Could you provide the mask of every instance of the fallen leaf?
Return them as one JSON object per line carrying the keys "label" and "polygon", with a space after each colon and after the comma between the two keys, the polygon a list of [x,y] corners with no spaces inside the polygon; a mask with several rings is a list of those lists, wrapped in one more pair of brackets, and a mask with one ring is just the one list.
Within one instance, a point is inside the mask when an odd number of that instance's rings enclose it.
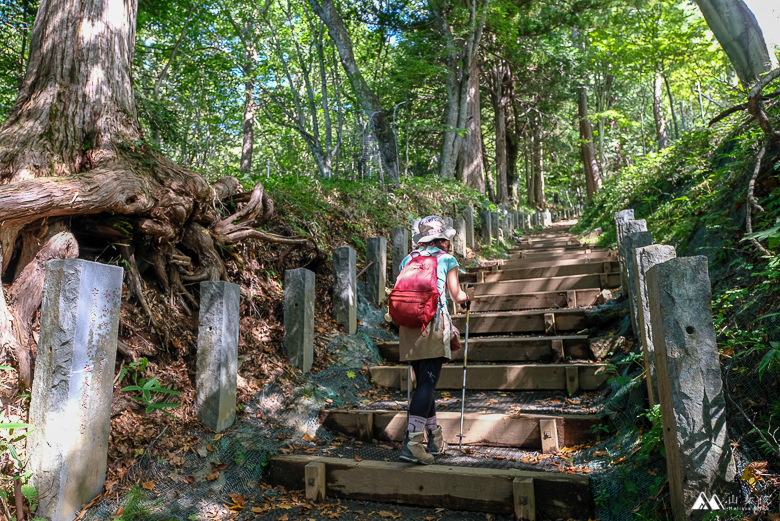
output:
{"label": "fallen leaf", "polygon": [[196,481],[194,476],[187,476],[186,479],[187,482],[190,483],[194,483]]}
{"label": "fallen leaf", "polygon": [[378,515],[384,518],[388,518],[397,519],[401,517],[402,515],[401,513],[395,514],[391,512],[387,511],[380,511],[379,510]]}
{"label": "fallen leaf", "polygon": [[208,481],[214,481],[218,479],[220,475],[220,471],[216,470],[215,471],[211,473],[207,473],[204,478]]}
{"label": "fallen leaf", "polygon": [[227,464],[219,462],[211,462],[212,470],[217,471],[225,470],[227,468]]}
{"label": "fallen leaf", "polygon": [[312,442],[317,440],[316,436],[311,435],[307,433],[307,434],[304,435],[302,439],[305,441],[307,441]]}
{"label": "fallen leaf", "polygon": [[150,481],[146,482],[142,482],[142,487],[147,490],[151,490],[150,491],[154,489],[156,485],[154,482]]}
{"label": "fallen leaf", "polygon": [[206,447],[206,448],[209,452],[213,452],[215,450],[213,445],[212,444],[208,444]]}
{"label": "fallen leaf", "polygon": [[277,521],[288,521],[289,519],[289,518],[288,514],[284,514],[283,516],[279,517]]}
{"label": "fallen leaf", "polygon": [[359,456],[357,455],[354,457],[355,461],[360,462],[362,461],[362,458]]}

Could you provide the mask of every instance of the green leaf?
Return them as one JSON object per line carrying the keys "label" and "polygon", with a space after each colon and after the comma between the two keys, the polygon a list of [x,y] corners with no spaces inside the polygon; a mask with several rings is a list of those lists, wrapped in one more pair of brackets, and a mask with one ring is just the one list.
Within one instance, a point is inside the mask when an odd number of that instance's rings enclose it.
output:
{"label": "green leaf", "polygon": [[22,423],[1,423],[0,425],[0,429],[8,429],[25,428],[29,428],[33,425],[30,424]]}

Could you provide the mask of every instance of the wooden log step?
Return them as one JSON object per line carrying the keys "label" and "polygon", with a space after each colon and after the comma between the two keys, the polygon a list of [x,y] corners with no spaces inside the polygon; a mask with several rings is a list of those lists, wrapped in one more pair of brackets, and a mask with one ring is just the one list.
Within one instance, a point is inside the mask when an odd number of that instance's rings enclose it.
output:
{"label": "wooden log step", "polygon": [[[568,414],[554,416],[526,414],[513,415],[492,413],[469,412],[464,414],[463,425],[463,444],[470,445],[520,448],[550,452],[562,447],[590,443],[596,439],[591,429],[602,421],[601,416]],[[322,426],[332,433],[338,433],[366,442],[373,440],[403,442],[408,422],[407,411],[377,410],[326,410],[320,411],[319,418]],[[437,420],[442,429],[447,444],[455,445],[459,444],[460,422],[460,412],[438,412]],[[548,426],[554,426],[557,435],[553,436]],[[557,446],[551,445],[548,440],[557,440]]]}
{"label": "wooden log step", "polygon": [[[551,519],[564,518],[587,519],[592,516],[593,505],[588,476],[583,475],[553,472],[461,467],[364,460],[360,461],[305,455],[279,455],[269,461],[269,481],[274,485],[280,485],[289,490],[306,490],[308,496],[317,497],[318,491],[325,497],[372,501],[481,512],[513,514],[519,519]],[[317,477],[324,474],[324,485]]]}
{"label": "wooden log step", "polygon": [[592,246],[579,244],[581,243],[575,239],[570,240],[562,239],[555,240],[541,240],[523,241],[519,247],[509,249],[510,253],[515,253],[525,251],[531,251],[541,249],[558,249],[558,248],[567,250],[592,249]]}
{"label": "wooden log step", "polygon": [[476,296],[471,302],[471,311],[476,312],[525,310],[540,309],[548,309],[575,308],[595,305],[601,292],[599,288],[562,291],[553,291],[530,293],[519,293]]}
{"label": "wooden log step", "polygon": [[[469,361],[487,361],[491,362],[502,361],[512,361],[516,362],[531,361],[537,361],[543,358],[549,358],[556,361],[570,358],[577,359],[586,359],[590,357],[589,342],[587,335],[575,335],[571,336],[515,337],[495,338],[469,338]],[[378,342],[379,352],[384,359],[393,362],[399,362],[399,342]],[[453,361],[462,360],[464,351],[463,349],[453,353]],[[464,328],[461,333],[466,333]]]}
{"label": "wooden log step", "polygon": [[[496,313],[489,313],[471,314],[469,322],[470,334],[532,333],[555,335],[565,331],[578,331],[586,328],[585,309],[560,309],[552,311],[523,311]],[[466,322],[466,314],[459,314],[452,317],[454,325],[465,334]]]}
{"label": "wooden log step", "polygon": [[[523,280],[541,278],[599,274],[606,273],[620,273],[619,262],[609,260],[586,263],[577,263],[557,266],[541,267],[488,270],[461,275],[462,282],[479,283],[497,282],[515,280]],[[470,280],[465,279],[470,276]]]}
{"label": "wooden log step", "polygon": [[510,254],[508,260],[504,264],[520,260],[541,260],[539,261],[580,259],[587,258],[598,259],[617,258],[615,254],[610,250],[596,250],[590,249],[572,250],[550,249],[548,250],[537,250]]}
{"label": "wooden log step", "polygon": [[550,254],[532,258],[521,258],[505,260],[498,264],[498,269],[509,269],[556,266],[612,260],[617,260],[617,254],[611,251],[596,251],[588,254]]}
{"label": "wooden log step", "polygon": [[494,282],[477,283],[472,285],[476,296],[542,292],[598,288],[603,289],[615,288],[621,285],[620,271],[612,273],[606,273],[537,278],[533,279],[509,280]]}
{"label": "wooden log step", "polygon": [[[580,391],[589,391],[596,390],[613,375],[608,372],[605,364],[527,364],[523,365],[477,365],[467,367],[466,388],[472,390],[566,390],[570,395]],[[407,389],[407,365],[375,366],[370,368],[371,379],[375,385],[403,390]],[[445,390],[461,389],[463,382],[463,367],[456,365],[444,365],[436,389]]]}

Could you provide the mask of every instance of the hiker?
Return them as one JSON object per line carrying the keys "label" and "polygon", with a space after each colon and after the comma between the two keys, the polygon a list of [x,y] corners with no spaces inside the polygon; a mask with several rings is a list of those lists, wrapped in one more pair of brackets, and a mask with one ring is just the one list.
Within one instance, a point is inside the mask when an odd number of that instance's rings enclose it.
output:
{"label": "hiker", "polygon": [[[425,464],[432,463],[435,456],[443,451],[444,445],[441,427],[437,423],[435,408],[435,391],[443,363],[451,359],[452,345],[456,350],[460,347],[457,329],[453,326],[447,305],[447,292],[457,304],[468,302],[468,296],[460,287],[458,280],[458,261],[450,254],[451,240],[457,232],[452,228],[447,228],[440,216],[427,216],[419,222],[419,233],[414,235],[413,242],[418,247],[404,258],[400,265],[400,271],[411,261],[416,251],[420,255],[437,257],[437,285],[439,300],[435,316],[421,328],[399,326],[400,359],[410,363],[415,375],[416,387],[409,405],[409,419],[407,432],[399,459]],[[427,452],[422,440],[427,431]]]}

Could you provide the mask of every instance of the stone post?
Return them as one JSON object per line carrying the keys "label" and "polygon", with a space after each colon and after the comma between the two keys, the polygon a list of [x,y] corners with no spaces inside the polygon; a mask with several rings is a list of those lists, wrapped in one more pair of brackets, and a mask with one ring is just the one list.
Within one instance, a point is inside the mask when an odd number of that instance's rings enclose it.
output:
{"label": "stone post", "polygon": [[414,241],[414,236],[419,233],[419,224],[421,220],[420,218],[417,218],[413,220],[413,222],[411,234],[411,238],[412,242],[411,247],[413,250],[417,245]]}
{"label": "stone post", "polygon": [[200,286],[200,303],[195,385],[196,389],[195,406],[198,418],[212,430],[221,431],[231,426],[235,420],[238,365],[238,350],[240,291],[239,285],[223,281],[201,281]]}
{"label": "stone post", "polygon": [[636,289],[636,279],[634,269],[634,252],[637,248],[649,246],[653,244],[653,238],[651,233],[646,231],[629,233],[623,237],[623,243],[622,247],[624,255],[620,260],[624,264],[627,278],[627,285],[624,292],[629,298],[630,315],[632,328],[634,335],[637,340],[641,341],[641,336],[638,319],[638,295]]}
{"label": "stone post", "polygon": [[529,214],[530,215],[525,215],[523,216],[524,220],[524,229],[529,229],[533,228],[533,225],[531,219],[531,215]]}
{"label": "stone post", "polygon": [[495,235],[498,240],[501,236],[499,232],[501,230],[499,214],[496,212],[491,212],[491,228]]}
{"label": "stone post", "polygon": [[646,274],[659,391],[661,406],[664,440],[673,514],[676,520],[689,520],[692,516],[694,503],[701,494],[710,499],[715,492],[720,493],[734,477],[735,468],[729,443],[721,372],[711,311],[711,293],[706,256],[673,259],[651,267]]}
{"label": "stone post", "polygon": [[626,210],[622,210],[614,214],[616,229],[617,240],[618,250],[619,250],[623,235],[626,235],[621,229],[624,223],[634,219],[634,209],[628,209]]}
{"label": "stone post", "polygon": [[400,265],[403,259],[409,252],[409,231],[404,227],[395,227],[392,231],[392,262],[391,281],[394,283],[400,270]]}
{"label": "stone post", "polygon": [[453,245],[453,252],[465,258],[467,253],[466,248],[466,223],[464,219],[459,218],[454,220],[454,227],[456,231],[456,234],[453,238],[452,247]]}
{"label": "stone post", "polygon": [[56,259],[48,261],[44,280],[40,324],[40,334],[31,399],[29,421],[35,428],[27,440],[28,468],[32,475],[32,484],[37,489],[39,504],[36,515],[51,521],[71,521],[82,507],[102,491],[106,473],[113,385],[122,290],[123,268],[77,259]]}
{"label": "stone post", "polygon": [[482,224],[482,235],[483,241],[487,247],[492,245],[492,219],[490,211],[485,210],[480,213]]}
{"label": "stone post", "polygon": [[474,225],[474,213],[472,208],[468,206],[465,210],[463,215],[464,217],[466,229],[465,238],[466,236],[466,245],[473,250],[475,248]]}
{"label": "stone post", "polygon": [[548,227],[552,225],[552,221],[551,214],[549,210],[550,209],[545,209],[543,213],[543,225],[544,227]]}
{"label": "stone post", "polygon": [[657,375],[655,365],[655,350],[651,325],[646,279],[646,273],[653,266],[677,257],[673,246],[663,245],[650,245],[643,247],[636,248],[633,255],[634,261],[633,265],[637,299],[637,311],[639,332],[635,332],[635,336],[641,339],[645,363],[647,387],[650,407],[660,403],[657,382]]}
{"label": "stone post", "polygon": [[643,219],[639,220],[623,221],[618,229],[618,254],[620,262],[621,278],[621,286],[622,294],[628,296],[629,294],[629,284],[625,251],[623,247],[623,238],[630,233],[643,232],[647,231],[646,221]]}
{"label": "stone post", "polygon": [[451,217],[443,217],[444,223],[446,228],[452,228],[453,226],[453,218]]}
{"label": "stone post", "polygon": [[334,272],[333,297],[333,310],[334,318],[338,324],[343,325],[347,334],[354,335],[357,330],[357,300],[356,255],[355,250],[348,246],[342,246],[334,250],[333,260]]}
{"label": "stone post", "polygon": [[386,297],[385,290],[387,283],[386,275],[387,253],[387,242],[385,238],[379,237],[375,237],[366,239],[366,260],[367,264],[371,264],[366,273],[366,279],[370,299],[379,307],[384,303]]}
{"label": "stone post", "polygon": [[284,323],[285,331],[283,343],[290,364],[306,372],[310,372],[313,362],[314,318],[315,284],[315,273],[304,268],[299,268],[285,271]]}

